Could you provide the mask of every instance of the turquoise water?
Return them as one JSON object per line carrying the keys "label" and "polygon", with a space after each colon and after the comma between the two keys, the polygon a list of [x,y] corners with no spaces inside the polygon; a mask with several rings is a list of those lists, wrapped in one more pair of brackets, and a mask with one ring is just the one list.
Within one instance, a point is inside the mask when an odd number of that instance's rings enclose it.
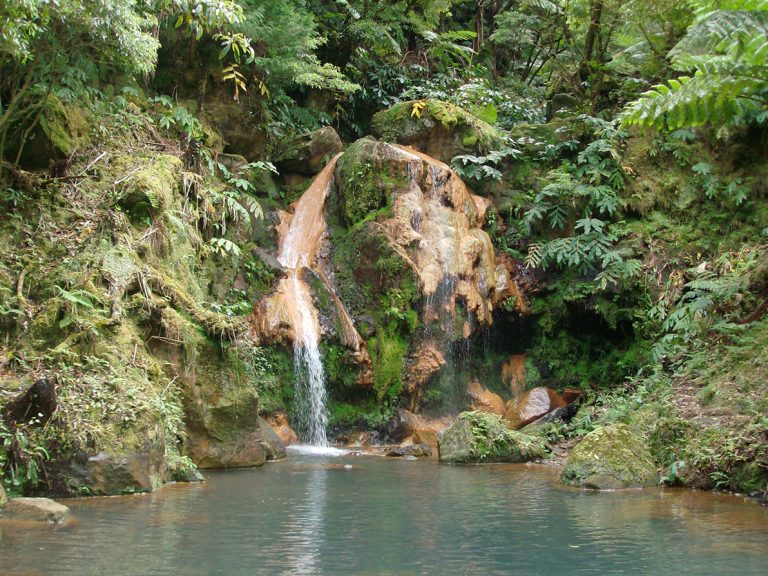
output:
{"label": "turquoise water", "polygon": [[287,460],[251,470],[208,472],[206,484],[170,486],[152,495],[66,501],[80,523],[58,528],[24,528],[0,523],[0,574],[93,575],[418,574],[558,574],[768,574],[768,509],[739,498],[679,490],[653,490],[618,493],[583,492],[558,487],[553,469],[526,465],[448,466],[431,461],[404,461],[368,456],[333,457],[291,454]]}

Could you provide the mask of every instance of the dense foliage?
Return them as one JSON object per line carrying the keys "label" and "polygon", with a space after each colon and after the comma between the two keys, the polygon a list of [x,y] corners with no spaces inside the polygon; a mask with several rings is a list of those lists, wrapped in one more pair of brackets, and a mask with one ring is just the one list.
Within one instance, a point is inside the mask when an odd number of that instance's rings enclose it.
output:
{"label": "dense foliage", "polygon": [[[278,171],[286,151],[310,131],[332,125],[347,144],[375,130],[393,142],[409,122],[423,126],[435,119],[447,133],[469,125],[456,154],[443,159],[489,203],[484,226],[504,263],[513,262],[520,294],[500,304],[495,319],[509,334],[493,335],[494,347],[465,360],[500,391],[499,365],[512,354],[527,355],[525,385],[577,386],[590,393],[587,405],[568,427],[552,426],[549,440],[589,433],[598,423],[627,422],[645,431],[668,481],[757,489],[765,468],[752,446],[765,440],[764,336],[768,294],[766,179],[768,100],[768,2],[764,0],[396,0],[18,0],[0,3],[0,232],[4,233],[0,280],[0,386],[55,369],[72,392],[62,397],[61,420],[83,431],[66,442],[35,420],[15,427],[0,423],[0,467],[21,492],[44,480],[50,447],[94,447],[115,439],[142,415],[183,444],[180,390],[164,369],[187,363],[182,375],[223,369],[236,382],[255,380],[264,414],[291,408],[290,364],[283,349],[242,348],[243,318],[281,272],[270,258],[278,216],[307,186],[290,168]],[[420,328],[418,281],[401,259],[370,239],[374,269],[392,283],[355,278],[356,248],[367,225],[390,209],[384,188],[389,183],[368,164],[348,179],[355,191],[341,222],[329,221],[340,293],[362,327],[372,367],[371,391],[361,391],[345,350],[337,343],[324,343],[335,425],[384,427],[405,395],[404,365]],[[115,294],[123,263],[133,278],[122,344],[153,338],[179,346],[162,361],[103,344],[123,314]],[[694,429],[674,401],[693,385],[702,410],[712,410],[714,424]],[[712,353],[733,360],[716,375],[705,359]],[[168,454],[187,466],[174,444]],[[109,399],[128,398],[118,411]],[[115,271],[97,274],[115,258]],[[101,422],[99,411],[116,414]]]}

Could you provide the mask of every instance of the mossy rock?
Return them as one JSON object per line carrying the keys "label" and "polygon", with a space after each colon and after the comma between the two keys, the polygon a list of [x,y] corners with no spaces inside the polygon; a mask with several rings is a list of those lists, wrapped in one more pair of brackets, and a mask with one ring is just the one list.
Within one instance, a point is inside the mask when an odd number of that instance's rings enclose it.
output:
{"label": "mossy rock", "polygon": [[565,143],[566,141],[581,140],[589,133],[589,128],[583,120],[571,117],[563,118],[557,117],[546,123],[538,124],[518,124],[511,129],[510,136],[524,149],[526,156],[541,153],[546,147]]}
{"label": "mossy rock", "polygon": [[206,94],[206,99],[204,107],[204,124],[206,133],[206,139],[216,146],[221,146],[223,151],[227,153],[242,155],[250,161],[255,161],[267,156],[267,141],[265,133],[251,121],[246,98],[238,102],[217,91],[211,91]]}
{"label": "mossy rock", "polygon": [[146,429],[128,432],[122,440],[120,447],[110,447],[91,455],[80,455],[69,463],[66,478],[67,489],[73,494],[86,495],[118,495],[128,493],[153,492],[166,481],[165,434],[161,427],[147,423]]}
{"label": "mossy rock", "polygon": [[505,423],[499,416],[482,412],[475,411],[461,413],[455,422],[438,436],[439,446],[439,458],[441,462],[457,463],[506,462],[518,463],[543,458],[547,452],[547,446],[543,440],[520,432],[508,430]]}
{"label": "mossy rock", "polygon": [[339,160],[335,172],[336,186],[341,214],[346,225],[351,227],[378,214],[390,204],[390,195],[407,186],[407,168],[404,162],[402,153],[388,144],[367,137],[354,142]]}
{"label": "mossy rock", "polygon": [[[182,162],[178,157],[160,154],[156,156],[149,162],[126,172],[130,175],[120,184],[118,204],[129,216],[135,224],[143,219],[154,216],[168,208],[172,203],[172,198],[179,187]],[[123,162],[131,162],[131,158],[123,158]]]}
{"label": "mossy rock", "polygon": [[480,154],[502,147],[503,139],[495,128],[460,107],[450,103],[436,100],[419,100],[399,103],[390,108],[375,115],[372,120],[372,130],[374,135],[388,142],[409,145],[448,164],[454,156],[465,154]]}
{"label": "mossy rock", "polygon": [[259,415],[259,396],[253,384],[242,378],[248,372],[241,359],[232,351],[225,352],[223,357],[209,341],[203,340],[197,352],[196,372],[184,382],[184,402],[185,422],[188,432],[187,453],[200,468],[235,468],[259,466],[269,460],[285,456],[285,448]]}
{"label": "mossy rock", "polygon": [[75,150],[82,149],[90,145],[90,124],[87,110],[74,104],[64,102],[54,94],[48,94],[38,107],[31,107],[34,113],[18,118],[14,118],[15,125],[13,137],[8,139],[7,158],[13,159],[18,152],[18,146],[21,141],[23,134],[35,119],[38,109],[40,113],[38,124],[29,133],[19,161],[23,167],[33,169],[47,169],[50,162],[70,157]]}
{"label": "mossy rock", "polygon": [[614,424],[596,429],[583,438],[581,442],[574,447],[561,474],[560,479],[564,484],[600,490],[611,490],[652,486],[657,483],[657,472],[650,452],[642,436],[625,424]]}
{"label": "mossy rock", "polygon": [[275,163],[282,172],[293,172],[305,175],[313,175],[318,173],[332,157],[343,151],[343,145],[341,139],[332,127],[327,126],[317,130],[303,134],[288,140],[281,145],[282,150],[275,159]]}

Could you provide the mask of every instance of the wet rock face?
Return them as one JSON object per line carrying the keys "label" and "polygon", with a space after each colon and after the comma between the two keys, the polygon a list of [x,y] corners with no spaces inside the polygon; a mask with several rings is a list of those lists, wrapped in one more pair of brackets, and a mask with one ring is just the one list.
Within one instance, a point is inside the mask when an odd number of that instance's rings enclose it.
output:
{"label": "wet rock face", "polygon": [[458,301],[482,323],[490,323],[494,304],[498,301],[495,253],[490,238],[481,228],[482,222],[481,211],[464,183],[446,164],[412,149],[392,145],[366,138],[355,142],[338,162],[336,179],[342,215],[351,227],[375,210],[385,205],[390,209],[376,220],[376,238],[388,244],[389,250],[415,274],[421,295],[427,298],[434,296],[441,285],[450,287],[440,300],[452,311]]}
{"label": "wet rock face", "polygon": [[299,437],[289,424],[287,415],[283,412],[280,412],[266,419],[268,426],[276,433],[279,438],[286,446],[300,443]]}
{"label": "wet rock face", "polygon": [[650,452],[643,438],[625,424],[615,424],[599,428],[586,436],[573,449],[560,476],[561,482],[568,485],[600,490],[611,490],[651,486],[657,484],[657,472]]}
{"label": "wet rock face", "polygon": [[319,173],[329,160],[337,154],[343,151],[343,143],[334,129],[327,126],[311,132],[294,138],[282,145],[283,151],[277,158],[275,162],[281,171],[298,173],[309,176]]}
{"label": "wet rock face", "polygon": [[61,524],[69,520],[71,515],[69,508],[48,498],[14,498],[7,503],[3,509],[2,514],[2,519],[25,522],[56,524]]}
{"label": "wet rock face", "polygon": [[439,457],[441,462],[460,463],[491,462],[523,462],[541,458],[546,454],[547,449],[543,440],[519,432],[508,430],[501,418],[495,415],[478,412],[463,412],[451,426],[439,435]]}
{"label": "wet rock face", "polygon": [[501,397],[487,389],[477,380],[473,379],[470,383],[468,388],[468,392],[472,400],[471,409],[501,416],[505,413],[505,405]]}
{"label": "wet rock face", "polygon": [[552,411],[567,405],[557,392],[549,388],[537,387],[524,394],[515,400],[510,400],[507,404],[506,410],[504,414],[504,418],[508,423],[508,427],[513,430],[517,430],[538,419]]}
{"label": "wet rock face", "polygon": [[161,486],[166,481],[165,436],[162,429],[149,429],[138,445],[128,449],[108,453],[104,451],[77,459],[71,463],[66,481],[68,489],[77,494],[100,495],[117,495],[126,493],[151,492]]}

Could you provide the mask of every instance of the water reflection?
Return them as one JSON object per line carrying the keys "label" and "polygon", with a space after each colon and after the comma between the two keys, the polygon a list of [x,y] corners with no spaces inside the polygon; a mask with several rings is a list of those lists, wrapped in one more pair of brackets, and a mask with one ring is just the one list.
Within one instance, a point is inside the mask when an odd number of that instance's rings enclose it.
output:
{"label": "water reflection", "polygon": [[44,575],[199,575],[252,576],[256,574],[544,574],[761,574],[768,574],[768,509],[735,498],[680,490],[656,490],[600,494],[558,488],[551,470],[519,465],[473,466],[441,466],[432,461],[406,461],[369,457],[329,457],[291,453],[289,460],[259,469],[210,473],[208,484],[171,487],[152,495],[73,501],[69,503],[81,523],[72,527],[22,530],[0,523],[0,574],[34,573]]}
{"label": "water reflection", "polygon": [[292,567],[290,574],[298,575],[317,574],[319,557],[324,547],[323,528],[323,521],[326,504],[326,469],[316,468],[309,471],[306,483],[306,488],[302,501],[294,503],[289,516],[288,529],[293,535],[289,536],[290,550],[288,557]]}

